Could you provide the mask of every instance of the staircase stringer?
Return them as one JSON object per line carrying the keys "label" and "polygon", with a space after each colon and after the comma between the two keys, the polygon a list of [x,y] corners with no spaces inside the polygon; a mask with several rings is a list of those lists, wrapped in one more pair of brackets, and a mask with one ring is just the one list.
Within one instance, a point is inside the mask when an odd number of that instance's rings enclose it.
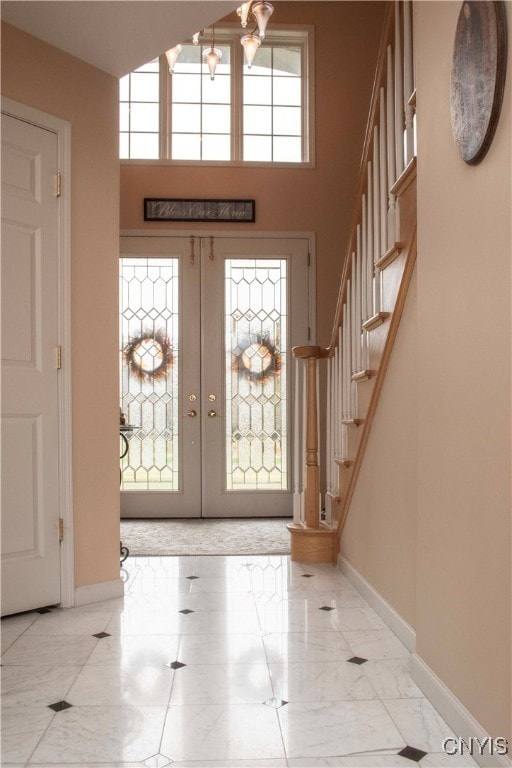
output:
{"label": "staircase stringer", "polygon": [[339,471],[350,471],[350,478],[345,492],[339,500],[338,519],[336,530],[336,548],[339,553],[341,537],[350,512],[351,503],[358,481],[360,472],[385,379],[394,345],[400,324],[410,283],[416,262],[417,245],[416,238],[416,220],[414,226],[403,250],[404,262],[402,277],[394,308],[390,317],[385,341],[377,372],[373,381],[373,388],[366,414],[362,423],[362,430],[355,458],[348,468]]}

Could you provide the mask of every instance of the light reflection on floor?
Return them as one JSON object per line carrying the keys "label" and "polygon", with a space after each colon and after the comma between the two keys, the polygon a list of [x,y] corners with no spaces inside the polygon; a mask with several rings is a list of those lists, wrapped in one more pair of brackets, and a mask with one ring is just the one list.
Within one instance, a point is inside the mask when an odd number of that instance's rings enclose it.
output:
{"label": "light reflection on floor", "polygon": [[162,768],[172,763],[173,768],[316,768],[322,766],[357,768],[419,766],[437,768],[477,765],[468,757],[443,755],[442,740],[454,735],[409,677],[409,653],[341,573],[331,566],[291,563],[287,555],[227,557],[130,557],[124,565],[125,597],[68,610],[22,614],[2,620],[2,765],[123,768]]}

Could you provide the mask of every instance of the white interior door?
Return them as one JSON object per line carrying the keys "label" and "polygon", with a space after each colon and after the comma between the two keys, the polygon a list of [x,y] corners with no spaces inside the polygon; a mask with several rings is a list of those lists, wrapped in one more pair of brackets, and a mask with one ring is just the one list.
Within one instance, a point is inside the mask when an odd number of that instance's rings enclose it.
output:
{"label": "white interior door", "polygon": [[290,411],[292,384],[291,348],[308,342],[309,311],[308,290],[308,240],[303,238],[223,238],[135,237],[121,238],[121,408],[132,428],[122,466],[122,517],[216,517],[287,516],[292,514],[291,444],[293,439]]}
{"label": "white interior door", "polygon": [[9,614],[60,602],[59,515],[59,409],[56,352],[58,341],[58,256],[57,201],[55,187],[57,168],[57,134],[3,114],[2,119],[2,429],[2,526],[1,549],[2,575],[2,615]]}

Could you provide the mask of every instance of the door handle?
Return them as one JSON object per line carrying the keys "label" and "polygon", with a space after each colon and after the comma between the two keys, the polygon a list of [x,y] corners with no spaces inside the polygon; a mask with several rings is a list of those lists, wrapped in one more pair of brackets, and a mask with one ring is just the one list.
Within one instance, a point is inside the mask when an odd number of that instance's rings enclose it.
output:
{"label": "door handle", "polygon": [[195,418],[197,415],[197,411],[195,410],[191,410],[185,415],[190,418]]}
{"label": "door handle", "polygon": [[211,418],[211,419],[216,417],[217,415],[216,411],[215,410],[211,410],[209,411],[208,412],[208,417]]}

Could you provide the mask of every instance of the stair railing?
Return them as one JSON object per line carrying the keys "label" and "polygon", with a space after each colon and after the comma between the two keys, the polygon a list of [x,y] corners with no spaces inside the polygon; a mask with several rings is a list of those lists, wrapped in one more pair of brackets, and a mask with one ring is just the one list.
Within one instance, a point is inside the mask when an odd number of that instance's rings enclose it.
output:
{"label": "stair railing", "polygon": [[[307,562],[335,562],[339,547],[339,538],[347,513],[370,424],[358,435],[358,428],[374,410],[381,385],[377,379],[383,375],[382,363],[394,338],[415,255],[415,184],[411,201],[410,187],[415,178],[415,102],[411,0],[392,0],[387,7],[364,144],[354,218],[348,244],[330,343],[325,349],[314,346],[293,348],[296,365],[296,382],[294,409],[295,433],[302,435],[295,443],[294,467],[295,473],[293,522],[290,526],[292,559]],[[319,362],[326,359],[326,429],[324,450],[326,491],[323,505],[320,489],[319,440]],[[361,396],[361,383],[373,380],[369,389]]]}

